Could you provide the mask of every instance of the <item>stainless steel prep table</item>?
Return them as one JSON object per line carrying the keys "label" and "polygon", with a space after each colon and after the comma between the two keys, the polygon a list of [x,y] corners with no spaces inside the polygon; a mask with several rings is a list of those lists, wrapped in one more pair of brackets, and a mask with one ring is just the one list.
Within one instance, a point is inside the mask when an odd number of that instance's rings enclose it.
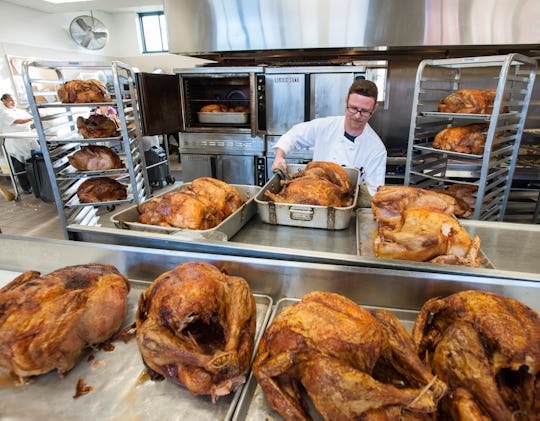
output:
{"label": "stainless steel prep table", "polygon": [[[356,214],[347,229],[337,231],[264,224],[256,214],[230,241],[214,241],[210,240],[188,241],[173,236],[148,233],[141,234],[133,231],[102,227],[89,227],[78,225],[69,225],[68,230],[71,239],[82,241],[110,244],[119,244],[175,250],[277,259],[371,267],[461,274],[466,273],[477,273],[486,276],[501,276],[509,278],[525,278],[540,281],[540,225],[482,221],[460,220],[471,235],[478,234],[482,241],[481,249],[496,269],[455,267],[428,263],[387,259],[358,255],[356,233]],[[359,209],[360,214],[372,213],[370,209]]]}
{"label": "stainless steel prep table", "polygon": [[[45,273],[69,265],[95,262],[113,264],[126,276],[142,285],[150,282],[163,272],[188,261],[201,261],[211,263],[235,275],[244,277],[250,284],[254,293],[271,297],[274,303],[283,298],[300,298],[308,292],[315,290],[326,290],[342,294],[363,305],[417,311],[427,299],[436,296],[443,296],[466,289],[481,289],[518,299],[535,310],[540,312],[540,282],[524,273],[509,274],[494,270],[491,277],[479,271],[463,269],[463,273],[430,272],[411,268],[407,270],[349,265],[343,261],[338,264],[319,263],[247,257],[241,255],[205,253],[70,241],[0,235],[0,270],[18,273],[28,270],[37,270]],[[101,407],[98,396],[105,391],[100,389],[79,398],[74,405],[79,405],[87,400],[94,403],[86,407],[79,419],[118,419],[125,397],[119,396],[115,406],[107,406],[107,412],[99,412]],[[3,415],[20,414],[20,410],[25,404],[24,389],[12,399],[2,399],[5,389],[0,388],[1,411]],[[112,381],[120,382],[124,380],[122,373],[108,374],[106,365],[98,367],[103,376]],[[171,419],[185,419],[186,414],[172,412]],[[104,384],[104,378],[92,377],[93,385]],[[130,357],[137,359],[136,349],[132,347]],[[42,391],[46,395],[56,392],[46,388]],[[154,388],[152,383],[145,383],[144,388]],[[71,399],[65,399],[66,405],[71,405]],[[116,358],[113,350],[110,358]],[[73,413],[71,406],[67,413]],[[182,406],[179,401],[175,408]],[[89,409],[99,411],[94,414]],[[163,384],[154,387],[162,388]],[[217,411],[215,419],[219,418]]]}

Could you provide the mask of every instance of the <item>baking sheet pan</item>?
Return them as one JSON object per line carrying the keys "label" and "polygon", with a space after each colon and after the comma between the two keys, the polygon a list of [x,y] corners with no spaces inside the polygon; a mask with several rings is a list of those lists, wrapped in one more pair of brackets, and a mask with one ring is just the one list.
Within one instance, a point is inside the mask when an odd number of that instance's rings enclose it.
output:
{"label": "baking sheet pan", "polygon": [[[268,405],[262,389],[258,384],[255,376],[251,374],[241,393],[239,401],[234,412],[233,421],[258,421],[262,420],[269,421],[280,421],[284,419]],[[385,308],[396,316],[407,330],[411,331],[418,313],[417,311],[405,310],[401,309]],[[283,298],[277,302],[269,320],[268,324],[272,323],[276,316],[286,308],[300,301],[299,299],[289,298]],[[311,401],[306,394],[303,394],[309,408],[309,412],[314,421],[323,421],[322,417],[315,409]],[[362,306],[367,309],[378,309],[383,307],[366,306]]]}
{"label": "baking sheet pan", "polygon": [[[357,248],[357,252],[359,256],[374,257],[373,243],[374,237],[377,227],[377,223],[374,219],[371,209],[358,209],[356,215],[356,226]],[[487,256],[480,249],[479,256],[483,258],[484,263],[480,266],[487,268],[494,269],[494,266]]]}
{"label": "baking sheet pan", "polygon": [[198,112],[198,118],[200,123],[219,124],[244,124],[248,122],[249,118],[249,113],[245,112]]}
{"label": "baking sheet pan", "polygon": [[[146,419],[167,420],[228,420],[232,418],[235,406],[240,397],[242,387],[233,394],[221,398],[213,405],[209,396],[193,396],[187,389],[168,380],[152,381],[145,374],[145,370],[135,337],[126,343],[119,340],[113,341],[114,351],[92,350],[85,352],[75,367],[62,378],[55,372],[42,375],[23,385],[16,385],[12,379],[5,376],[0,377],[0,413],[2,419],[17,420],[42,419],[73,420],[142,420]],[[260,339],[271,313],[272,305],[271,297],[264,295],[254,294],[257,312],[256,341]],[[128,297],[128,309],[124,325],[127,326],[134,322],[139,296],[150,284],[131,280],[131,290]],[[75,399],[76,383],[80,379],[95,389],[91,392]],[[20,273],[0,270],[0,285],[5,285]]]}
{"label": "baking sheet pan", "polygon": [[[117,228],[131,230],[164,234],[168,234],[185,239],[195,240],[204,239],[227,241],[232,237],[256,214],[257,210],[256,206],[253,200],[260,190],[260,186],[230,184],[238,191],[245,203],[232,214],[215,227],[207,230],[198,230],[182,229],[174,227],[165,227],[154,225],[140,223],[138,205],[134,205],[112,215],[110,220]],[[180,191],[187,188],[192,183],[184,183],[179,187],[165,192]]]}
{"label": "baking sheet pan", "polygon": [[[350,224],[352,213],[358,202],[359,190],[358,180],[359,178],[359,170],[348,167],[344,167],[349,177],[350,184],[354,192],[350,206],[342,207],[320,206],[283,203],[275,203],[269,200],[265,195],[266,190],[277,194],[281,189],[280,181],[281,177],[276,173],[262,188],[255,198],[259,215],[263,222],[275,225],[282,225],[333,230],[339,230],[347,228]],[[292,174],[304,169],[307,165],[295,164],[287,165],[287,173]]]}

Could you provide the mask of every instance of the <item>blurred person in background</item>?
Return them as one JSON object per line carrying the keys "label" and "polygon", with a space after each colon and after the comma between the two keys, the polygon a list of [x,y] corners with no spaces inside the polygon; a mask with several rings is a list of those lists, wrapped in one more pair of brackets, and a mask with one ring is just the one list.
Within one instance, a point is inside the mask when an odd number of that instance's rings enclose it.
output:
{"label": "blurred person in background", "polygon": [[[16,176],[20,185],[25,193],[31,193],[31,185],[25,172],[25,160],[32,158],[32,151],[40,151],[40,146],[37,138],[19,139],[6,137],[5,142],[6,150],[10,156],[13,168],[16,173],[23,173]],[[1,96],[0,115],[0,131],[4,134],[19,132],[25,132],[32,133],[32,117],[27,111],[17,108],[12,95],[6,93]]]}

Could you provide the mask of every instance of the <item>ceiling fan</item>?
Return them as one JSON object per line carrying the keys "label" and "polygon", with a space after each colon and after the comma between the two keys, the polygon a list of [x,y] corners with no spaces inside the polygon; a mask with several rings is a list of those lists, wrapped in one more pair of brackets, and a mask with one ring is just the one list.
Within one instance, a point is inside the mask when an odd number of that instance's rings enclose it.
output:
{"label": "ceiling fan", "polygon": [[72,38],[78,45],[90,50],[99,50],[105,47],[108,40],[109,34],[108,30],[102,22],[98,19],[88,15],[82,15],[73,19],[69,27],[69,31]]}

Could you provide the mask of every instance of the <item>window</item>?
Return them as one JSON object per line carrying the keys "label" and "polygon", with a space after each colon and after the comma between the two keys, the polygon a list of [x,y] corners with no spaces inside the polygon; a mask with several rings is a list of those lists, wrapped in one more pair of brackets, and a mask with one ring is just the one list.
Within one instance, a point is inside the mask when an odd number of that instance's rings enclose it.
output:
{"label": "window", "polygon": [[168,51],[167,28],[164,13],[160,11],[159,12],[141,13],[138,14],[141,33],[141,37],[143,53],[162,52]]}

